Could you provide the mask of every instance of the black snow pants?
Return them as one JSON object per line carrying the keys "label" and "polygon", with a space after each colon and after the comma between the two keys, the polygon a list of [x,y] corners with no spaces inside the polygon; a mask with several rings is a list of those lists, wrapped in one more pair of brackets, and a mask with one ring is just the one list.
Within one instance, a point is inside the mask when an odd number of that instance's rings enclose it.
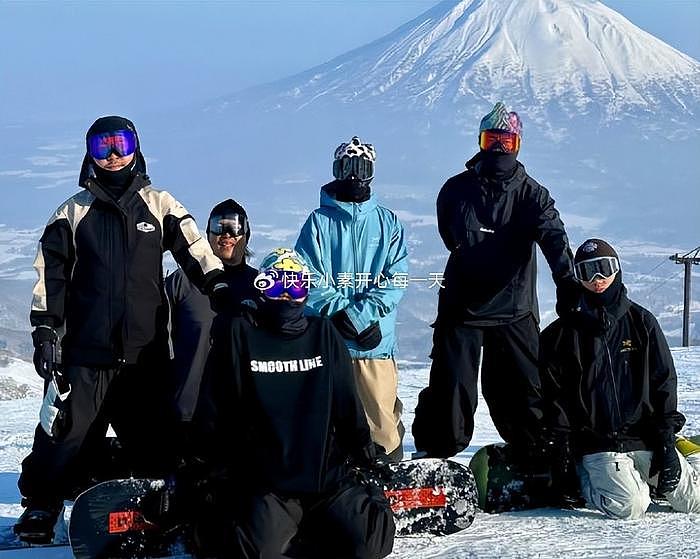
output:
{"label": "black snow pants", "polygon": [[199,517],[203,526],[195,524],[195,556],[200,557],[251,559],[315,558],[354,559],[380,559],[390,554],[393,547],[395,527],[393,515],[387,500],[378,488],[349,482],[330,495],[319,497],[290,498],[268,493],[250,498],[247,506],[237,512],[238,519],[229,518],[226,525],[221,524],[226,511],[213,517],[205,515]]}
{"label": "black snow pants", "polygon": [[168,426],[173,424],[167,414],[168,408],[160,376],[165,369],[164,363],[145,360],[137,364],[113,368],[98,368],[64,365],[64,373],[71,384],[71,392],[67,400],[69,421],[64,431],[56,438],[49,437],[41,425],[37,426],[31,453],[24,459],[18,485],[20,491],[28,503],[56,504],[66,498],[72,498],[72,489],[81,484],[80,476],[89,470],[89,462],[96,458],[91,454],[105,450],[103,442],[109,425],[113,427],[124,454],[123,460],[129,470],[122,473],[139,477],[161,477],[174,467]]}
{"label": "black snow pants", "polygon": [[430,457],[451,457],[466,448],[471,440],[474,428],[474,416],[477,406],[477,386],[480,356],[483,347],[481,370],[482,391],[494,423],[503,440],[510,444],[525,446],[537,440],[542,416],[541,389],[538,368],[539,328],[533,316],[529,315],[513,323],[489,326],[474,326],[441,322],[438,316],[433,336],[432,364],[428,386],[420,392],[412,430],[417,451],[425,451]]}

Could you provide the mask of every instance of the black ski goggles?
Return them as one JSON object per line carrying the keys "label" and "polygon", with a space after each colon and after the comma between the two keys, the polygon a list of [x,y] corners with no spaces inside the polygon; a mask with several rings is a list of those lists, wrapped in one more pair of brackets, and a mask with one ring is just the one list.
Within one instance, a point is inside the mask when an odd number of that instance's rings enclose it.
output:
{"label": "black ski goggles", "polygon": [[617,257],[599,257],[590,260],[586,260],[575,264],[574,267],[576,277],[582,281],[589,282],[599,277],[603,279],[608,279],[620,270],[620,265]]}
{"label": "black ski goggles", "polygon": [[242,214],[232,212],[224,214],[216,215],[211,216],[208,224],[210,233],[219,236],[227,233],[233,237],[239,237],[248,233],[248,222],[246,216]]}
{"label": "black ski goggles", "polygon": [[333,165],[333,174],[336,179],[343,180],[354,178],[364,181],[372,179],[374,175],[374,165],[372,161],[366,157],[356,156],[343,156],[342,158],[334,160]]}

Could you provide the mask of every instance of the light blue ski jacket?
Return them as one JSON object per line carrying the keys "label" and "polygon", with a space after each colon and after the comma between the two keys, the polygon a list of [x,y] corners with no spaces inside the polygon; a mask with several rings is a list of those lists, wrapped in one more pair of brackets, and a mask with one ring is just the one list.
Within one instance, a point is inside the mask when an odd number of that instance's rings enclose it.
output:
{"label": "light blue ski jacket", "polygon": [[303,226],[296,244],[296,249],[309,265],[313,278],[318,285],[311,289],[306,305],[306,313],[315,316],[330,316],[343,309],[359,333],[378,320],[383,340],[374,350],[360,351],[354,341],[345,340],[352,357],[367,359],[394,357],[397,347],[395,330],[397,306],[405,291],[408,269],[408,259],[403,226],[393,212],[377,204],[374,194],[367,201],[359,203],[337,201],[333,195],[331,183],[321,188],[320,207],[312,212]]}

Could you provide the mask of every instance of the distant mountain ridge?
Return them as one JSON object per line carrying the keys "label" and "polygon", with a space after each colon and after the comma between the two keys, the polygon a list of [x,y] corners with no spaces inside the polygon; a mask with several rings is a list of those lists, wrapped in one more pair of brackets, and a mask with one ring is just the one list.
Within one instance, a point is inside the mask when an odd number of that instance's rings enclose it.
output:
{"label": "distant mountain ridge", "polygon": [[[605,122],[641,112],[658,119],[660,109],[678,126],[688,126],[688,116],[696,114],[700,103],[700,63],[639,28],[604,4],[591,0],[462,0],[443,2],[384,37],[300,74],[254,90],[255,104],[268,110],[302,110],[321,103],[361,104],[377,102],[390,107],[467,109],[474,102],[505,98],[536,121],[558,115],[568,117],[597,115]],[[249,98],[245,94],[229,97],[210,109],[223,109]]]}

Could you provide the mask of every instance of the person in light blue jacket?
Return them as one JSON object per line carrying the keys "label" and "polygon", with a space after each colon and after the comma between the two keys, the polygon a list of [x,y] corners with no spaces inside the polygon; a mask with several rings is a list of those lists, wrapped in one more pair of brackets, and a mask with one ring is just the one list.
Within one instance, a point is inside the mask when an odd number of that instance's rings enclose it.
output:
{"label": "person in light blue jacket", "polygon": [[375,150],[371,144],[364,144],[356,137],[341,145],[335,151],[333,167],[334,180],[321,188],[320,207],[312,212],[303,226],[295,247],[310,266],[313,283],[306,305],[306,314],[329,317],[344,339],[352,357],[359,393],[365,409],[373,441],[382,446],[392,459],[399,460],[404,456],[402,443],[404,428],[400,420],[402,405],[397,396],[398,375],[395,357],[397,348],[395,327],[397,309],[408,281],[408,258],[403,226],[392,211],[378,204],[369,187],[374,175]]}

